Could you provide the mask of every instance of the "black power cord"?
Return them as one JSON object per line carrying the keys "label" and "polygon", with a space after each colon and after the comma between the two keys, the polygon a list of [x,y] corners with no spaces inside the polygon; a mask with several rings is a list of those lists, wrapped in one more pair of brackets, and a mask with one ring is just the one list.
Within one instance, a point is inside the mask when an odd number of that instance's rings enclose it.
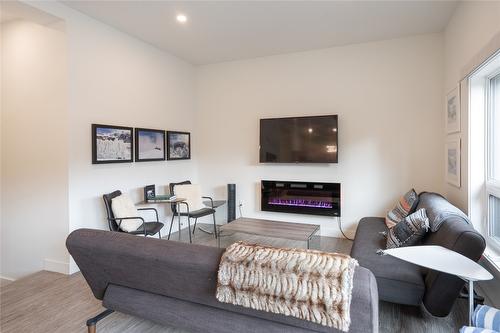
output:
{"label": "black power cord", "polygon": [[339,217],[341,216],[337,217],[339,229],[344,238],[348,239],[346,240],[354,241],[354,239],[352,239],[348,237],[347,237],[342,228],[341,217]]}

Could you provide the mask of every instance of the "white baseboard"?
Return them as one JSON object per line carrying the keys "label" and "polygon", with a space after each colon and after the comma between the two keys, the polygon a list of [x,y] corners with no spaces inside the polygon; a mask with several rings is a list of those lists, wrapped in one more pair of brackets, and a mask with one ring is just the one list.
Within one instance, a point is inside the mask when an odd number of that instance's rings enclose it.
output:
{"label": "white baseboard", "polygon": [[50,259],[44,259],[44,270],[54,272],[60,273],[68,275],[70,272],[70,266],[68,262],[63,262]]}
{"label": "white baseboard", "polygon": [[72,257],[73,256],[70,256],[69,273],[71,275],[80,271],[79,267],[78,266]]}
{"label": "white baseboard", "polygon": [[13,281],[12,282],[16,280],[16,279],[8,277],[1,275],[0,274],[0,279],[9,281]]}

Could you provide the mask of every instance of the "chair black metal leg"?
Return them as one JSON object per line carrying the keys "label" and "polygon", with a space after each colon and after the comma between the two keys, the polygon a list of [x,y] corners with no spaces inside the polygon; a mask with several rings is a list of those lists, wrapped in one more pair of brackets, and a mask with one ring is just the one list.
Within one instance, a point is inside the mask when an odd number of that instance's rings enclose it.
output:
{"label": "chair black metal leg", "polygon": [[190,222],[190,218],[188,215],[188,228],[189,240],[191,244],[192,242],[191,231]]}
{"label": "chair black metal leg", "polygon": [[217,228],[215,216],[215,213],[212,214],[213,218],[214,230],[214,235],[217,240],[218,235],[217,237]]}
{"label": "chair black metal leg", "polygon": [[[175,214],[173,214],[172,217],[170,226],[169,231],[168,238],[166,239],[170,240],[171,232],[175,216]],[[180,233],[180,230],[179,231]]]}
{"label": "chair black metal leg", "polygon": [[195,221],[193,229],[193,235],[194,235],[197,223],[197,218],[195,218]]}
{"label": "chair black metal leg", "polygon": [[88,329],[88,333],[95,333],[96,331],[96,326],[97,322],[103,319],[109,315],[110,314],[114,312],[114,310],[106,309],[106,310],[100,313],[96,316],[87,320],[86,324]]}
{"label": "chair black metal leg", "polygon": [[158,233],[159,237],[160,240],[161,238],[161,229]]}

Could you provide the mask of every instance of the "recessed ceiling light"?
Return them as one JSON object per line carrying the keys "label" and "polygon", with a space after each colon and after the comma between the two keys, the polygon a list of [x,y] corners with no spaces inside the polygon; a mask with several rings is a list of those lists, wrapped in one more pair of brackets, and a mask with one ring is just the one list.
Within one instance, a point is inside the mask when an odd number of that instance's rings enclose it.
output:
{"label": "recessed ceiling light", "polygon": [[178,14],[176,17],[177,21],[181,23],[183,23],[187,22],[187,16],[183,14]]}

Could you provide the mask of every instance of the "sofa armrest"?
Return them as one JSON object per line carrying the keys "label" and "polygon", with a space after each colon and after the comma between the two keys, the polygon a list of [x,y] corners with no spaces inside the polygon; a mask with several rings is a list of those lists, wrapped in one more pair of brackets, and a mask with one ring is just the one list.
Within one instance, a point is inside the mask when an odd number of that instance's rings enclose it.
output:
{"label": "sofa armrest", "polygon": [[[424,241],[426,245],[440,245],[463,255],[474,261],[478,261],[481,257],[484,251],[486,244],[484,237],[480,234],[469,224],[465,223],[462,219],[454,218],[450,218],[443,223],[438,231],[429,234]],[[423,300],[424,305],[429,312],[434,316],[443,317],[448,315],[465,282],[458,277],[445,273],[430,270],[425,278],[426,291]]]}

